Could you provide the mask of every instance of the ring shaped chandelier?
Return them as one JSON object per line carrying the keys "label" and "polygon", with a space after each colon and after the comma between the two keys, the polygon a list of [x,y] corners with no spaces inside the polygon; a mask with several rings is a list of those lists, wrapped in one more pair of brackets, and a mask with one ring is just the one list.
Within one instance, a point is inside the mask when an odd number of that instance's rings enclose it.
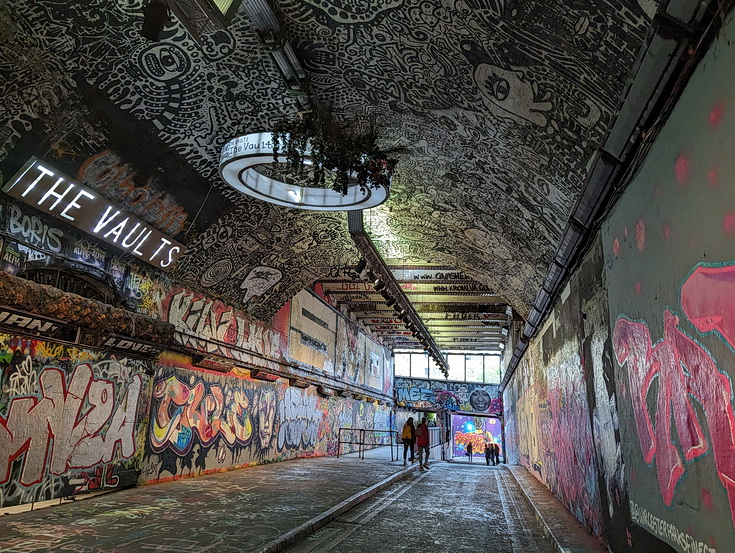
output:
{"label": "ring shaped chandelier", "polygon": [[[263,175],[253,168],[258,165],[274,164],[272,132],[250,133],[233,139],[223,146],[220,158],[220,175],[228,185],[245,194],[267,202],[293,208],[318,211],[335,211],[360,210],[375,207],[386,201],[389,190],[381,185],[377,189],[357,184],[349,185],[346,196],[329,188],[317,188],[285,183]],[[285,156],[279,154],[277,162],[285,162]],[[311,159],[308,154],[304,156],[306,165],[310,163]]]}

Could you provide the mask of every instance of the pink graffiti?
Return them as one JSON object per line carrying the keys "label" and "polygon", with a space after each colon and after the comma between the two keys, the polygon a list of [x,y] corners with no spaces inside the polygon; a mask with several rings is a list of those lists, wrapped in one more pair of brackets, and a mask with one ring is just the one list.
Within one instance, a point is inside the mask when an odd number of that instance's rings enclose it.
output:
{"label": "pink graffiti", "polygon": [[205,446],[211,445],[220,434],[230,447],[236,444],[247,445],[252,440],[253,428],[249,407],[249,400],[243,390],[236,388],[224,392],[219,384],[211,384],[208,391],[201,379],[191,386],[172,376],[157,383],[154,388],[153,397],[160,400],[151,424],[150,438],[153,449],[159,452],[170,446],[180,454],[185,454],[191,449],[196,433],[201,444]]}
{"label": "pink graffiti", "polygon": [[546,437],[548,454],[546,474],[553,484],[553,490],[567,507],[571,511],[597,536],[602,532],[601,508],[599,502],[599,491],[596,485],[594,468],[594,451],[592,432],[589,425],[588,406],[581,362],[578,366],[564,368],[567,376],[548,389],[548,406],[549,416],[543,423],[542,432]]}
{"label": "pink graffiti", "polygon": [[688,319],[700,332],[705,333],[716,331],[731,347],[735,348],[735,311],[731,308],[735,300],[735,265],[720,267],[710,267],[701,265],[696,268],[683,285],[681,291],[681,302],[682,308]]}
{"label": "pink graffiti", "polygon": [[87,363],[76,367],[67,384],[64,371],[57,368],[46,368],[39,375],[40,398],[35,396],[19,396],[11,401],[6,418],[0,417],[0,484],[7,483],[12,463],[23,455],[20,483],[26,487],[42,481],[46,467],[51,474],[60,475],[71,469],[87,468],[112,461],[120,443],[120,456],[127,459],[136,453],[135,428],[135,417],[142,381],[140,375],[134,375],[123,397],[116,403],[114,384],[107,380],[93,378],[93,371]]}
{"label": "pink graffiti", "polygon": [[453,410],[459,409],[460,401],[459,397],[455,394],[447,390],[435,390],[434,392],[436,399],[436,403],[442,408]]}
{"label": "pink graffiti", "polygon": [[495,414],[503,414],[503,405],[502,398],[492,398],[490,404],[490,408],[489,406],[488,412]]}
{"label": "pink graffiti", "polygon": [[[731,512],[735,525],[735,418],[730,400],[732,391],[728,377],[719,371],[715,363],[706,351],[679,329],[677,316],[666,310],[664,314],[664,337],[653,347],[648,327],[643,323],[635,322],[623,317],[618,320],[614,328],[613,345],[618,362],[628,366],[628,382],[641,451],[646,462],[650,464],[655,460],[662,497],[666,505],[671,505],[677,484],[686,470],[671,434],[671,422],[673,418],[686,461],[691,461],[706,453],[710,448],[690,398],[694,399],[700,404],[709,428],[709,434],[718,475],[728,494]],[[646,400],[650,387],[658,376],[658,393],[654,423],[648,411]]]}

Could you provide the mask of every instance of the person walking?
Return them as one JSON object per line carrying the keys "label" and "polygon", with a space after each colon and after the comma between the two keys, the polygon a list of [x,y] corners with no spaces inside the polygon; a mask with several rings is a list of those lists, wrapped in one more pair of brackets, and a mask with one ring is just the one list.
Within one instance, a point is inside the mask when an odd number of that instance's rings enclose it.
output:
{"label": "person walking", "polygon": [[489,466],[491,458],[494,459],[494,449],[493,444],[489,443],[491,442],[486,442],[484,452],[486,461],[486,465]]}
{"label": "person walking", "polygon": [[418,456],[420,469],[418,470],[423,471],[429,468],[428,462],[430,442],[429,439],[429,434],[426,417],[422,417],[421,423],[416,429],[415,433],[416,437],[416,444],[418,448]]}
{"label": "person walking", "polygon": [[467,455],[469,458],[469,462],[472,463],[473,461],[473,445],[471,442],[467,444]]}
{"label": "person walking", "polygon": [[404,445],[403,460],[404,460],[403,465],[408,465],[406,460],[409,447],[411,453],[410,457],[411,463],[415,462],[415,454],[414,449],[416,438],[415,432],[416,431],[413,417],[409,417],[403,427],[401,437]]}
{"label": "person walking", "polygon": [[499,460],[500,451],[500,447],[498,443],[494,443],[493,445],[494,459],[494,465],[496,465],[500,464],[500,458]]}

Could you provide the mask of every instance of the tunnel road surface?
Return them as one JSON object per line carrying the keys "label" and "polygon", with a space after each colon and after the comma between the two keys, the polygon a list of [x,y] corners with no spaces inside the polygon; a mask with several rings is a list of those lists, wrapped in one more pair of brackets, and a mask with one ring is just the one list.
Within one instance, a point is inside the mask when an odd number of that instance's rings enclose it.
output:
{"label": "tunnel road surface", "polygon": [[434,462],[429,470],[422,472],[418,470],[362,503],[300,542],[284,550],[290,553],[348,552],[358,553],[418,551],[422,553],[474,553],[487,551],[494,553],[552,553],[552,548],[509,471],[501,466],[489,467],[459,463]]}

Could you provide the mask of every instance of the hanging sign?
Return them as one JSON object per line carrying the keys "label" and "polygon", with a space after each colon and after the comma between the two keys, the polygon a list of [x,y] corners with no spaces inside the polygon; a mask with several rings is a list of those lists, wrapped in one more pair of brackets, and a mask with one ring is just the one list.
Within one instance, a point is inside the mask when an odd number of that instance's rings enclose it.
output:
{"label": "hanging sign", "polygon": [[5,307],[0,307],[0,331],[7,332],[12,334],[17,333],[41,337],[48,339],[59,339],[69,341],[74,341],[77,333],[76,328],[66,324],[61,321]]}
{"label": "hanging sign", "polygon": [[24,166],[2,189],[10,196],[63,221],[164,271],[171,270],[185,250],[184,246],[136,217],[121,210],[97,192],[75,182],[69,177],[33,156]]}

